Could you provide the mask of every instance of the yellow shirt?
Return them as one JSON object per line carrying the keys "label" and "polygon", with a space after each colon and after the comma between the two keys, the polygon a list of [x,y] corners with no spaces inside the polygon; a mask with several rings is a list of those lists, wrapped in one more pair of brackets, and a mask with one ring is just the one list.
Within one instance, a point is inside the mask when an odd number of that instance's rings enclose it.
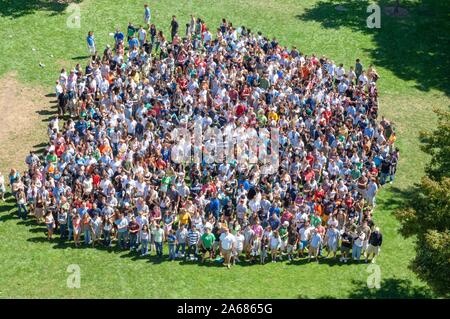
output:
{"label": "yellow shirt", "polygon": [[185,225],[189,223],[190,214],[187,212],[186,212],[180,215],[180,225]]}
{"label": "yellow shirt", "polygon": [[273,120],[278,121],[279,117],[278,114],[272,111],[270,111],[268,115],[269,120]]}

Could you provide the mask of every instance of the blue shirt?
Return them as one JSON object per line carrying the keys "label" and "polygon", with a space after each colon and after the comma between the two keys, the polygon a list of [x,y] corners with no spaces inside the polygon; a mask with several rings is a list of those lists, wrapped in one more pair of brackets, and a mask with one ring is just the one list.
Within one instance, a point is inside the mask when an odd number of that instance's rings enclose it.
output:
{"label": "blue shirt", "polygon": [[146,7],[145,10],[145,16],[146,18],[150,18],[151,16],[151,11],[149,7]]}
{"label": "blue shirt", "polygon": [[137,38],[132,38],[134,39],[129,40],[129,43],[128,41],[130,49],[135,48],[133,47],[138,47],[139,45],[139,43]]}
{"label": "blue shirt", "polygon": [[322,241],[321,236],[317,233],[313,235],[311,239],[310,245],[315,248],[319,246],[319,245]]}
{"label": "blue shirt", "polygon": [[220,203],[218,199],[216,198],[215,198],[211,200],[210,205],[210,209],[212,212],[219,213],[220,211]]}
{"label": "blue shirt", "polygon": [[121,32],[116,32],[114,36],[116,42],[123,41],[124,39],[124,34]]}
{"label": "blue shirt", "polygon": [[87,41],[88,45],[92,47],[92,45],[93,47],[95,42],[94,40],[94,36],[89,35],[87,38]]}
{"label": "blue shirt", "polygon": [[279,227],[280,223],[280,220],[277,218],[273,219],[272,217],[270,218],[269,219],[269,224],[273,230],[275,230]]}

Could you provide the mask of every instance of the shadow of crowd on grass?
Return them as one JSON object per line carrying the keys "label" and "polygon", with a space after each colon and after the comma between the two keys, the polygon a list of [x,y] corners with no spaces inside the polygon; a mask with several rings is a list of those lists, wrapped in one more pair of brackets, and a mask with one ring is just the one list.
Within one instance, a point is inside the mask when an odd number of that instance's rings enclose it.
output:
{"label": "shadow of crowd on grass", "polygon": [[[85,246],[83,233],[80,234],[80,246],[76,247],[73,241],[63,240],[60,237],[59,226],[54,233],[52,241],[47,239],[47,226],[43,223],[38,223],[34,217],[28,213],[28,218],[17,222],[18,225],[28,227],[28,231],[34,234],[39,234],[35,237],[28,238],[27,241],[34,243],[40,243],[51,244],[53,249],[65,249],[69,248],[78,249],[96,249],[113,253],[120,254],[120,258],[131,258],[131,260],[147,260],[152,263],[157,264],[164,262],[170,262],[168,258],[168,250],[167,243],[164,242],[163,257],[157,257],[154,248],[150,251],[150,243],[149,246],[149,255],[142,257],[140,249],[132,252],[127,249],[120,248],[117,240],[113,240],[111,248],[103,245],[103,239],[99,239],[94,247],[90,244]],[[19,219],[15,199],[11,196],[7,196],[6,201],[0,208],[0,222],[5,222]],[[322,255],[319,259],[319,264],[325,264],[329,266],[344,266],[354,264],[364,264],[364,257],[359,261],[349,260],[349,263],[343,263],[339,261],[340,254],[339,250],[336,258],[331,256],[325,259],[325,249]],[[178,258],[174,261],[182,265],[185,264],[196,264],[200,266],[217,267],[222,267],[221,263],[213,259],[207,260],[203,263],[198,260],[190,261],[183,258]],[[303,257],[287,260],[287,256],[283,256],[281,263],[289,265],[302,265],[314,262],[309,260],[307,251],[305,251]],[[240,257],[240,261],[235,265],[244,266],[259,265],[260,261],[258,256],[257,261],[253,262]],[[269,252],[264,264],[272,262]],[[399,189],[399,197],[403,193]]]}
{"label": "shadow of crowd on grass", "polygon": [[[397,299],[422,299],[433,298],[433,293],[428,287],[424,286],[423,287],[414,285],[412,281],[408,279],[391,277],[391,278],[382,279],[379,284],[379,288],[369,288],[367,282],[363,280],[353,280],[351,283],[352,287],[347,298],[364,299],[378,299],[382,298]],[[131,252],[119,248],[115,241],[111,248],[106,247],[99,243],[94,248],[90,245],[86,246],[82,244],[79,248],[75,248],[73,241],[61,241],[59,235],[55,235],[53,240],[49,242],[45,235],[47,229],[44,224],[37,224],[34,218],[31,215],[26,221],[21,220],[16,224],[28,227],[29,232],[39,235],[27,239],[29,242],[51,244],[53,249],[66,249],[70,247],[76,249],[96,249],[110,253],[120,254],[120,258],[129,258],[132,260],[147,260],[148,263],[159,264],[165,262],[169,262],[166,248],[162,258],[156,256],[153,250],[148,256],[141,257],[139,252]],[[6,203],[0,207],[0,222],[4,222],[18,219],[14,198],[8,197]],[[181,259],[174,261],[181,265],[194,265],[210,267],[222,267],[220,263],[213,261],[207,261],[203,264],[198,261],[185,261]],[[326,264],[329,266],[338,266],[349,265],[340,263],[337,259],[329,259],[321,258],[319,264]],[[283,264],[294,265],[300,265],[309,263],[307,257],[290,261],[283,261]],[[399,200],[406,200],[404,196],[411,196],[411,193],[399,190],[393,190],[399,197],[404,197]],[[249,266],[253,263],[241,259],[242,262],[235,264],[239,266]],[[319,299],[335,299],[336,297],[329,295],[319,297]],[[302,299],[310,299],[311,297],[301,294],[296,297]]]}

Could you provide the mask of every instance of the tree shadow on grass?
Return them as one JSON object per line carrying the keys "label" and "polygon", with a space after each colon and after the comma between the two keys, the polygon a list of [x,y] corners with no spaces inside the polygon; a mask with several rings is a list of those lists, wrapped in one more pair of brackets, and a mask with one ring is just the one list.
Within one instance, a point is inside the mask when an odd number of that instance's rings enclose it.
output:
{"label": "tree shadow on grass", "polygon": [[23,16],[35,13],[37,11],[48,11],[53,15],[60,14],[65,11],[69,4],[74,3],[79,3],[83,0],[0,0],[0,16],[13,18],[13,19],[22,17]]}
{"label": "tree shadow on grass", "polygon": [[387,196],[377,196],[376,201],[377,206],[389,211],[395,211],[396,209],[400,209],[409,206],[409,203],[417,198],[419,191],[418,185],[413,185],[405,189],[401,189],[395,186],[387,186],[385,190]]}
{"label": "tree shadow on grass", "polygon": [[[409,279],[391,278],[380,281],[379,289],[375,288],[369,288],[366,281],[360,281],[352,280],[352,292],[346,297],[352,299],[428,299],[433,298],[432,291],[427,287],[415,286]],[[297,298],[300,299],[338,299],[333,296],[325,295],[315,298],[305,295],[300,294]]]}
{"label": "tree shadow on grass", "polygon": [[415,286],[409,279],[393,278],[388,278],[380,282],[379,289],[375,288],[369,288],[366,281],[353,281],[353,290],[349,297],[356,299],[424,299],[433,298],[432,291],[427,287]]}
{"label": "tree shadow on grass", "polygon": [[[366,49],[373,60],[374,64],[390,70],[399,78],[406,81],[416,81],[418,89],[424,91],[436,89],[450,96],[450,83],[448,70],[450,69],[449,45],[450,21],[447,14],[450,10],[450,1],[432,0],[426,1],[411,1],[405,0],[401,1],[401,7],[405,8],[409,14],[404,17],[394,17],[385,14],[385,7],[394,6],[394,1],[383,0],[377,1],[381,8],[381,28],[368,28],[366,20],[371,13],[367,13],[367,6],[372,3],[367,0],[332,0],[328,1],[320,1],[311,8],[306,9],[304,13],[296,16],[299,20],[320,22],[324,28],[330,29],[349,28],[354,31],[370,35],[376,45],[375,49]],[[336,11],[338,5],[344,7],[346,11]]]}

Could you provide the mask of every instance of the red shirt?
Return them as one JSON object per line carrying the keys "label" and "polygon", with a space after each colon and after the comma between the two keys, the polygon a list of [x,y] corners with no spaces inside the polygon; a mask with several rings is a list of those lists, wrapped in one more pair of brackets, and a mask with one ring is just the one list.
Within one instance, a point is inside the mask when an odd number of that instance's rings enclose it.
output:
{"label": "red shirt", "polygon": [[236,107],[236,114],[238,117],[242,116],[245,112],[246,111],[246,107],[244,105],[240,104]]}
{"label": "red shirt", "polygon": [[93,183],[94,187],[98,187],[98,186],[100,183],[101,179],[99,175],[93,175]]}
{"label": "red shirt", "polygon": [[310,171],[310,172],[305,173],[304,177],[306,181],[310,181],[313,177],[314,179],[315,174],[314,171]]}

